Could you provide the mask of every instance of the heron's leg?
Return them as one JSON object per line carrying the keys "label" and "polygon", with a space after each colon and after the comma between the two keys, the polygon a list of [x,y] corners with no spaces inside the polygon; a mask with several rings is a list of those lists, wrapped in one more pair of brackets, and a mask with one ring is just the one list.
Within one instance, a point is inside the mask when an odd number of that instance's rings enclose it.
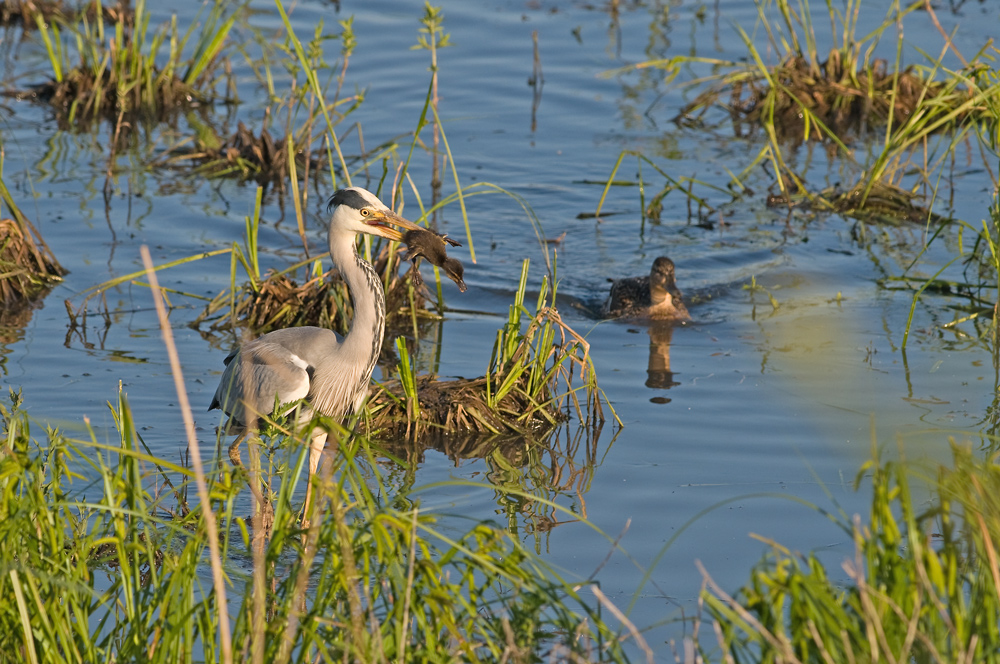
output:
{"label": "heron's leg", "polygon": [[271,531],[274,519],[274,509],[269,496],[269,488],[262,475],[260,448],[262,441],[255,431],[247,436],[247,446],[250,465],[249,470],[249,486],[254,498],[254,513],[252,517],[252,522],[255,528],[254,537],[266,537]]}
{"label": "heron's leg", "polygon": [[228,449],[229,457],[234,466],[241,467],[243,465],[241,460],[239,446],[242,441],[246,438],[247,434],[246,431],[238,436]]}
{"label": "heron's leg", "polygon": [[326,443],[328,435],[325,431],[318,430],[315,431],[310,443],[309,458],[309,470],[302,524],[304,528],[309,528],[309,515],[312,508],[312,504],[310,500],[312,491],[312,480],[319,466]]}

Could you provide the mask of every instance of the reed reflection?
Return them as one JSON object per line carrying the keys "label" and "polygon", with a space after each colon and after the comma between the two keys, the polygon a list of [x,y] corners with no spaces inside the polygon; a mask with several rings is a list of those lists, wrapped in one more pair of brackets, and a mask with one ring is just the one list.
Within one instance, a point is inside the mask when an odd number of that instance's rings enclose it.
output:
{"label": "reed reflection", "polygon": [[548,533],[559,525],[576,522],[587,517],[586,497],[602,458],[599,441],[603,427],[599,424],[594,426],[566,425],[526,435],[482,435],[428,434],[378,444],[382,451],[402,462],[400,469],[405,468],[399,492],[405,495],[415,479],[416,468],[424,462],[428,449],[444,453],[458,467],[468,468],[479,461],[487,466],[483,475],[493,488],[497,514],[505,520],[508,531],[517,536],[534,536],[536,550],[548,549]]}

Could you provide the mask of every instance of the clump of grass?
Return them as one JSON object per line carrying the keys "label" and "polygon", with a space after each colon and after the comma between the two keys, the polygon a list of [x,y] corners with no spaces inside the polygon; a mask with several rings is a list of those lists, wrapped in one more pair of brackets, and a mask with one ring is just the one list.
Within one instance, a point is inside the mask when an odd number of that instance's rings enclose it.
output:
{"label": "clump of grass", "polygon": [[0,26],[20,25],[26,29],[34,28],[36,17],[40,17],[44,20],[48,20],[54,17],[65,15],[65,4],[60,0],[1,0],[0,5]]}
{"label": "clump of grass", "polygon": [[754,570],[751,581],[732,598],[708,578],[703,598],[716,625],[725,656],[733,661],[767,661],[776,663],[889,661],[952,662],[959,661],[1000,662],[1000,578],[997,574],[997,550],[1000,545],[1000,470],[993,459],[977,459],[970,449],[953,445],[953,468],[940,468],[931,483],[933,496],[923,511],[916,505],[910,489],[912,468],[904,462],[868,462],[857,479],[870,472],[873,492],[869,521],[840,519],[839,524],[855,544],[855,556],[842,564],[851,582],[846,587],[833,579],[815,554],[801,555],[771,541],[772,551]]}
{"label": "clump of grass", "polygon": [[[242,180],[253,180],[261,184],[275,184],[281,188],[291,173],[288,138],[275,139],[267,127],[263,127],[257,136],[240,121],[236,133],[217,146],[201,146],[197,149],[183,154],[184,158],[200,162],[194,173],[210,177],[236,177]],[[303,151],[295,151],[296,167],[304,172],[317,171],[324,165],[320,159],[308,157]]]}
{"label": "clump of grass", "polygon": [[[4,183],[0,179],[0,199],[10,211],[12,218],[4,218],[0,213],[0,306],[5,314],[15,317],[23,310],[25,305],[41,293],[45,292],[66,273],[34,226],[22,213],[15,203]],[[0,322],[5,317],[0,313]]]}
{"label": "clump of grass", "polygon": [[[400,379],[383,384],[370,401],[370,427],[405,432],[416,436],[429,429],[497,434],[504,432],[526,434],[534,430],[552,428],[575,412],[581,423],[593,424],[604,421],[602,399],[589,353],[589,344],[562,320],[558,312],[549,302],[555,300],[555,290],[545,277],[533,313],[524,306],[528,269],[527,259],[523,265],[519,286],[506,323],[498,332],[487,374],[478,378],[442,381],[432,376],[416,376],[401,351]],[[574,385],[575,376],[581,382]]]}
{"label": "clump of grass", "polygon": [[[123,393],[111,407],[118,440],[74,440],[51,428],[41,441],[34,438],[19,394],[11,393],[9,406],[0,403],[0,587],[0,652],[33,663],[119,661],[169,662],[245,660],[249,662],[530,661],[553,659],[625,661],[620,639],[578,592],[502,529],[479,523],[458,536],[444,536],[434,516],[415,506],[399,509],[387,503],[376,465],[357,438],[342,438],[332,466],[317,485],[318,498],[309,531],[303,532],[290,501],[305,458],[290,440],[284,446],[282,483],[276,494],[273,530],[270,539],[251,538],[244,520],[233,515],[245,499],[227,465],[207,474],[210,505],[194,504],[189,511],[184,501],[194,473],[190,468],[157,458],[145,449]],[[227,597],[217,597],[204,584],[207,537],[204,510],[212,510],[220,521],[220,562],[227,571],[233,623],[219,624]],[[221,631],[232,631],[233,656],[220,646]]]}
{"label": "clump of grass", "polygon": [[[234,243],[231,255],[231,283],[229,288],[221,291],[210,301],[192,323],[195,328],[207,323],[212,331],[231,331],[244,328],[257,335],[281,328],[311,325],[329,328],[343,334],[347,332],[353,313],[347,286],[335,271],[322,272],[320,260],[328,254],[294,264],[286,269],[260,275],[257,241],[261,192],[259,188],[255,215],[246,217],[246,236],[242,247]],[[398,274],[400,248],[381,241],[374,246],[377,253],[373,266],[382,279],[386,294],[386,326],[406,325],[414,316],[426,316],[424,291],[414,288],[410,280]],[[236,285],[237,266],[241,266],[248,278],[241,287]],[[303,268],[307,268],[306,280],[300,284],[291,275]]]}
{"label": "clump of grass", "polygon": [[[857,35],[860,0],[849,0],[842,10],[828,7],[833,47],[824,59],[819,52],[814,27],[814,18],[809,1],[797,4],[784,0],[758,3],[759,21],[767,36],[770,49],[779,55],[777,64],[768,65],[746,32],[737,28],[750,53],[750,64],[726,63],[732,68],[682,109],[679,117],[688,122],[725,98],[724,105],[735,122],[761,127],[782,139],[801,140],[815,138],[839,140],[851,133],[860,134],[916,120],[927,124],[956,110],[947,124],[936,127],[936,131],[953,127],[982,110],[978,104],[969,104],[976,94],[963,75],[949,74],[941,80],[934,78],[943,71],[936,61],[932,67],[902,66],[874,56],[874,51],[887,30],[921,5],[915,2],[905,7],[892,3],[882,24],[862,38]],[[766,13],[769,6],[779,15],[777,21]],[[672,68],[679,63],[648,63]]]}
{"label": "clump of grass", "polygon": [[768,196],[767,203],[768,207],[784,207],[789,209],[801,207],[818,212],[833,212],[865,222],[895,224],[906,222],[938,227],[949,221],[935,212],[925,202],[925,197],[891,182],[879,181],[869,182],[859,181],[848,189],[835,186],[816,191],[810,191],[801,179],[792,176],[783,178],[784,186],[779,187],[782,192]]}
{"label": "clump of grass", "polygon": [[[101,118],[109,119],[120,128],[127,128],[134,119],[160,120],[172,112],[208,103],[215,98],[216,69],[221,62],[220,55],[236,16],[235,12],[225,17],[226,3],[219,1],[214,4],[188,58],[183,55],[193,34],[194,26],[182,35],[176,21],[155,31],[151,30],[145,0],[138,0],[133,14],[100,12],[94,17],[83,13],[71,20],[57,17],[49,23],[40,15],[34,19],[49,56],[53,79],[34,88],[34,94],[52,105],[60,121],[71,126]],[[76,62],[71,58],[70,44],[76,44]],[[74,39],[65,39],[64,31],[72,35]],[[165,54],[161,52],[165,44],[170,50]]]}
{"label": "clump of grass", "polygon": [[[981,72],[991,69],[995,48],[988,44],[968,60],[941,29],[944,41],[940,54],[924,53],[926,65],[902,65],[902,29],[896,36],[896,59],[892,64],[873,55],[888,30],[901,25],[904,17],[921,6],[940,30],[931,3],[890,4],[883,22],[867,35],[857,37],[860,0],[849,0],[842,8],[826,5],[834,47],[823,57],[817,45],[814,16],[809,2],[794,3],[784,0],[758,2],[759,24],[767,36],[769,49],[778,55],[777,64],[769,64],[747,31],[736,26],[749,54],[747,63],[684,56],[638,65],[666,69],[671,79],[689,64],[708,64],[723,71],[692,82],[691,86],[709,84],[676,118],[681,123],[697,123],[709,108],[723,102],[739,135],[748,123],[762,130],[768,141],[737,181],[762,164],[770,164],[780,193],[770,197],[769,202],[791,206],[805,203],[818,209],[833,210],[859,219],[882,218],[933,220],[930,203],[936,197],[940,171],[954,164],[954,154],[970,131],[981,133],[995,122],[990,111],[1000,98],[1000,85],[985,80]],[[831,156],[843,158],[858,179],[843,189],[816,191],[785,162],[785,146],[805,140],[821,140],[829,143]],[[880,149],[859,165],[849,145],[852,136],[884,136]],[[949,71],[942,62],[950,50],[963,62],[962,70]]]}

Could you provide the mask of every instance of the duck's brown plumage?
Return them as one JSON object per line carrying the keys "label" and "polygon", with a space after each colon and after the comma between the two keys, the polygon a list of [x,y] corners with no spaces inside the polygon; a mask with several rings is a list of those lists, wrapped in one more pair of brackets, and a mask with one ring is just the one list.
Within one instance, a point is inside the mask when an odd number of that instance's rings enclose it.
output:
{"label": "duck's brown plumage", "polygon": [[456,283],[461,292],[466,292],[466,286],[464,280],[464,267],[458,260],[447,256],[445,243],[455,246],[462,246],[458,243],[445,235],[441,235],[429,230],[410,230],[404,234],[403,241],[407,246],[407,251],[403,258],[410,261],[413,265],[413,279],[415,283],[420,284],[419,262],[421,258],[425,258],[434,265],[442,269],[448,277]]}
{"label": "duck's brown plumage", "polygon": [[691,318],[676,283],[674,262],[667,257],[662,256],[655,259],[649,276],[627,278],[614,281],[610,291],[609,297],[604,306],[604,313],[606,317],[646,318],[657,320],[672,320],[683,321]]}

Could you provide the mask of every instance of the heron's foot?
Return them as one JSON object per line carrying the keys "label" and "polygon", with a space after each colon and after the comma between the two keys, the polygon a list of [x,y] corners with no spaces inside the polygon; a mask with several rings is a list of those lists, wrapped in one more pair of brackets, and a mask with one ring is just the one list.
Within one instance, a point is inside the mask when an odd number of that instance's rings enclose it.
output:
{"label": "heron's foot", "polygon": [[260,520],[262,532],[263,532],[269,537],[272,531],[275,518],[275,514],[273,504],[270,500],[268,500],[260,504]]}
{"label": "heron's foot", "polygon": [[264,538],[270,538],[273,531],[273,527],[275,519],[275,514],[273,505],[268,499],[263,502],[258,502],[254,508],[254,512],[247,517],[247,521],[250,525],[255,539],[258,535]]}

